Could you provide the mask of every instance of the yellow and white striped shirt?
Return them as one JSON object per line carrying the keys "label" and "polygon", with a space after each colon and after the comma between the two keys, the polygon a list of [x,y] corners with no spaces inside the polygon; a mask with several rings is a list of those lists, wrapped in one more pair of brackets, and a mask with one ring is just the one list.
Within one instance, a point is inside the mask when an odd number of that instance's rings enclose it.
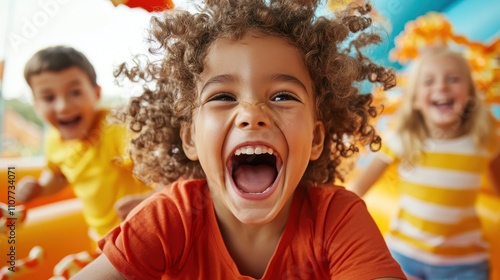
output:
{"label": "yellow and white striped shirt", "polygon": [[[398,186],[401,193],[399,210],[391,222],[391,227],[386,238],[389,247],[394,250],[416,260],[433,265],[464,264],[475,263],[488,259],[488,244],[483,240],[480,221],[475,208],[476,199],[481,187],[481,178],[487,167],[493,155],[486,149],[476,147],[471,136],[467,135],[454,139],[429,139],[425,142],[424,149],[420,162],[411,168],[398,167],[398,173],[399,177]],[[379,156],[388,163],[397,164],[402,152],[402,145],[401,140],[395,133],[384,139],[384,145]]]}

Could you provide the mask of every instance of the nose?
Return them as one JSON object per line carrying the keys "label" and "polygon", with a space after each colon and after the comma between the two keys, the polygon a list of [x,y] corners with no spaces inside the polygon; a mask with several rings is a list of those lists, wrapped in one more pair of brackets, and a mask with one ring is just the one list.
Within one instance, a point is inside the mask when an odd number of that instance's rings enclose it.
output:
{"label": "nose", "polygon": [[235,120],[237,127],[243,129],[257,129],[267,127],[270,125],[270,119],[265,104],[261,103],[257,104],[253,104],[245,102],[242,102],[239,106],[238,114]]}
{"label": "nose", "polygon": [[436,83],[437,89],[438,89],[442,91],[447,89],[448,87],[448,81],[445,79],[439,79]]}
{"label": "nose", "polygon": [[61,98],[57,98],[55,106],[56,111],[60,113],[65,111],[69,109],[70,107],[70,100],[64,97],[59,97]]}

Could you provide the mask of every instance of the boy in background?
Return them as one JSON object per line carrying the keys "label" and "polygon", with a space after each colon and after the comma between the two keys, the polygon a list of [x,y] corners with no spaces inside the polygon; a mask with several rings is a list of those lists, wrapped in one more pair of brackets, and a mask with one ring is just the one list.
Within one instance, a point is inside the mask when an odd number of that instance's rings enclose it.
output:
{"label": "boy in background", "polygon": [[[101,96],[101,89],[96,80],[96,72],[87,58],[80,52],[70,47],[56,46],[40,50],[26,63],[24,74],[27,82],[32,90],[35,109],[39,116],[50,125],[45,138],[45,155],[48,163],[43,169],[39,178],[25,177],[19,182],[17,196],[23,204],[37,197],[54,194],[70,184],[76,196],[83,202],[83,215],[88,226],[91,240],[96,241],[120,223],[134,204],[138,204],[152,189],[133,177],[130,159],[124,157],[127,140],[126,127],[108,122],[109,110],[99,108],[98,103]],[[116,208],[115,202],[127,196],[125,201],[120,202],[120,207]]]}

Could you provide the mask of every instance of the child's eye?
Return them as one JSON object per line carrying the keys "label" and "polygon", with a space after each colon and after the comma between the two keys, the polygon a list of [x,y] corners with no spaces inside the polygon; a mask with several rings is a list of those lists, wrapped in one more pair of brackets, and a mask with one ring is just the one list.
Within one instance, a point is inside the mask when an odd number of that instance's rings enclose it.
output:
{"label": "child's eye", "polygon": [[233,96],[227,93],[218,93],[207,100],[207,102],[214,101],[222,101],[227,102],[232,101],[236,101],[236,98]]}
{"label": "child's eye", "polygon": [[453,83],[459,82],[460,80],[461,79],[457,76],[451,76],[447,78],[448,82]]}
{"label": "child's eye", "polygon": [[45,102],[51,102],[55,100],[55,97],[52,95],[45,95],[40,98]]}
{"label": "child's eye", "polygon": [[280,92],[278,93],[272,97],[272,100],[275,101],[296,101],[298,100],[295,96],[288,92]]}
{"label": "child's eye", "polygon": [[80,89],[74,89],[70,91],[70,94],[73,96],[79,96],[81,92]]}
{"label": "child's eye", "polygon": [[425,85],[423,86],[431,86],[433,84],[433,80],[429,79],[428,80],[424,80],[423,84]]}

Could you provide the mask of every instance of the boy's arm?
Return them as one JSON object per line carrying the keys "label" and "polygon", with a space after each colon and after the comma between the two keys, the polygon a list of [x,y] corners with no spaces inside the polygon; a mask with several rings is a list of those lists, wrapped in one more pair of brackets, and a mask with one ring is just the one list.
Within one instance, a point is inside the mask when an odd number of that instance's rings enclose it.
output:
{"label": "boy's arm", "polygon": [[125,196],[117,201],[114,206],[118,214],[122,221],[126,218],[129,212],[138,205],[144,200],[153,194],[157,192],[155,191],[151,191],[153,192],[142,194],[133,194]]}
{"label": "boy's arm", "polygon": [[357,177],[353,182],[348,184],[347,187],[348,190],[352,191],[361,197],[369,190],[382,175],[389,165],[389,164],[384,161],[379,157],[375,156],[365,169],[361,171]]}
{"label": "boy's arm", "polygon": [[74,276],[70,280],[82,280],[93,279],[97,280],[101,279],[106,280],[120,280],[125,279],[113,266],[105,255],[106,254],[101,254],[99,257],[87,265]]}
{"label": "boy's arm", "polygon": [[69,183],[62,173],[57,173],[49,169],[43,169],[38,179],[38,180],[30,176],[24,178],[19,181],[18,186],[17,198],[18,198],[20,202],[25,203],[31,200],[40,196],[45,196],[53,194],[61,190]]}

